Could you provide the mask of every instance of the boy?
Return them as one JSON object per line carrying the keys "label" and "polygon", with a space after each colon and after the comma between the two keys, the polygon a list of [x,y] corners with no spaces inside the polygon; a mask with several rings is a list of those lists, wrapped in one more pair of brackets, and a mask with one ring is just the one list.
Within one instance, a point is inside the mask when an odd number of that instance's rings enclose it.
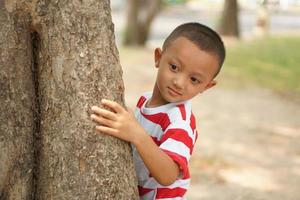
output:
{"label": "boy", "polygon": [[92,107],[93,114],[91,116],[92,120],[98,123],[97,130],[103,133],[111,135],[131,143],[133,147],[133,153],[138,180],[139,193],[141,199],[183,199],[189,185],[190,178],[189,173],[188,164],[197,136],[194,116],[191,110],[191,99],[198,94],[214,86],[216,82],[214,79],[219,72],[225,57],[225,49],[222,41],[218,34],[209,28],[198,23],[187,23],[179,26],[168,36],[163,45],[162,49],[156,48],[154,52],[155,67],[158,68],[156,82],[152,93],[146,93],[139,99],[135,115],[129,110],[127,110],[115,102],[104,100],[101,101],[102,105],[111,109],[111,111],[95,106]]}

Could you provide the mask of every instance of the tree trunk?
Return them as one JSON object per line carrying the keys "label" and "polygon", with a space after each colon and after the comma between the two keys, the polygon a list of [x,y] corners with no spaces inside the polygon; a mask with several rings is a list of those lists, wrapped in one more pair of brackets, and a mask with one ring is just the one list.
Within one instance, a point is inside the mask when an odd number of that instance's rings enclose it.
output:
{"label": "tree trunk", "polygon": [[224,8],[223,11],[219,28],[218,27],[218,31],[221,35],[235,37],[239,38],[239,26],[238,15],[239,11],[238,4],[237,0],[225,0]]}
{"label": "tree trunk", "polygon": [[127,46],[144,46],[148,38],[152,22],[159,10],[162,2],[162,0],[129,0],[128,6],[127,17],[127,22],[123,43]]}
{"label": "tree trunk", "polygon": [[0,195],[0,199],[31,199],[32,189],[32,170],[34,166],[33,153],[33,134],[36,130],[34,119],[36,113],[34,109],[35,97],[33,78],[31,71],[32,55],[30,40],[31,42],[30,34],[28,30],[30,16],[25,13],[16,13],[12,14],[6,11],[10,6],[4,7],[3,1],[0,1],[0,105]]}
{"label": "tree trunk", "polygon": [[[136,179],[129,144],[114,138],[96,133],[94,129],[94,125],[89,118],[91,105],[99,104],[100,99],[107,98],[123,103],[123,91],[122,73],[114,38],[114,33],[108,0],[92,0],[88,1],[74,0],[49,1],[45,0],[25,1],[1,1],[1,39],[11,37],[13,42],[6,39],[0,43],[1,53],[1,76],[1,103],[8,107],[1,115],[1,166],[5,166],[0,172],[7,180],[1,177],[0,194],[8,199],[133,199],[137,199]],[[28,186],[21,186],[25,192],[18,198],[14,198],[13,188],[15,182],[11,174],[15,174],[20,183],[26,182]],[[14,137],[18,137],[17,144]]]}
{"label": "tree trunk", "polygon": [[255,35],[260,37],[269,35],[268,34],[269,26],[269,15],[267,7],[267,0],[265,0],[261,2],[257,11],[257,14],[256,25],[254,29],[254,31]]}

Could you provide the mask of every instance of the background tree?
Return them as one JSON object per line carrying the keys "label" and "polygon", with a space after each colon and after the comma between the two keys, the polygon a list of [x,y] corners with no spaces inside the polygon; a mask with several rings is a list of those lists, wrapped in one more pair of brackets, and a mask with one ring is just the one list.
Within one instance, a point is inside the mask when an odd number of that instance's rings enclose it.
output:
{"label": "background tree", "polygon": [[234,37],[238,37],[240,36],[239,29],[239,21],[238,19],[239,9],[237,0],[225,0],[224,4],[224,8],[222,14],[220,23],[218,29],[218,31],[221,35]]}
{"label": "background tree", "polygon": [[259,3],[257,12],[256,25],[254,29],[254,33],[258,36],[266,36],[268,34],[269,28],[269,18],[268,7],[267,9],[268,1],[266,0],[264,0],[260,3]]}
{"label": "background tree", "polygon": [[128,144],[117,139],[96,133],[94,129],[94,125],[89,118],[89,110],[91,105],[98,104],[101,98],[107,98],[123,103],[123,90],[122,73],[114,38],[114,31],[110,13],[109,0],[95,0],[85,1],[71,0],[51,1],[47,0],[29,1],[21,0],[17,1],[9,0],[0,2],[0,99],[1,103],[0,112],[0,199],[127,199],[137,199],[136,181],[130,149]]}
{"label": "background tree", "polygon": [[146,41],[147,41],[152,22],[154,18],[158,12],[161,6],[162,2],[162,0],[128,0],[127,23],[125,30],[124,39],[123,41],[124,45],[131,46],[141,46],[145,45]]}

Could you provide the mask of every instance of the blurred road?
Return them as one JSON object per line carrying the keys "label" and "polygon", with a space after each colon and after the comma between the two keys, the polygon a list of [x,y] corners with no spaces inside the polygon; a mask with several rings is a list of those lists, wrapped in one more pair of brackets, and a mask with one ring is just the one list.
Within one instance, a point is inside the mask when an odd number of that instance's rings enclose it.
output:
{"label": "blurred road", "polygon": [[[221,13],[219,9],[203,9],[196,11],[187,7],[175,6],[176,7],[166,8],[162,10],[155,20],[152,27],[148,44],[151,46],[161,44],[162,40],[177,26],[182,23],[192,21],[196,21],[207,25],[215,29],[217,24]],[[285,11],[277,12],[273,11],[270,15],[269,24],[270,29],[269,30],[269,34],[295,33],[300,34],[300,10],[291,12]],[[253,36],[255,27],[257,14],[255,10],[241,10],[240,15],[240,29],[242,38],[247,38]],[[115,25],[115,30],[117,43],[119,44],[121,40],[121,36],[126,22],[126,9],[121,9],[115,8],[112,12],[113,21]]]}

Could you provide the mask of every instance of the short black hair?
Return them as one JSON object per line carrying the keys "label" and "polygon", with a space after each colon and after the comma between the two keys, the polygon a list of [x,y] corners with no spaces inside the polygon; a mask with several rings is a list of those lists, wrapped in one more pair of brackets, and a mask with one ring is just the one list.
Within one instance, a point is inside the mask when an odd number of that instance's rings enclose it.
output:
{"label": "short black hair", "polygon": [[225,49],[224,44],[221,38],[218,34],[217,32],[207,26],[204,25],[196,22],[188,22],[190,23],[185,23],[176,27],[166,39],[163,44],[163,50],[165,50],[170,43],[179,37],[184,37],[192,42],[196,45],[202,50],[207,51],[210,53],[214,54],[218,57],[219,61],[219,67],[215,75],[216,76],[220,71],[225,59]]}

